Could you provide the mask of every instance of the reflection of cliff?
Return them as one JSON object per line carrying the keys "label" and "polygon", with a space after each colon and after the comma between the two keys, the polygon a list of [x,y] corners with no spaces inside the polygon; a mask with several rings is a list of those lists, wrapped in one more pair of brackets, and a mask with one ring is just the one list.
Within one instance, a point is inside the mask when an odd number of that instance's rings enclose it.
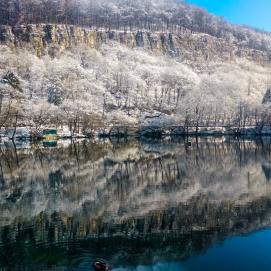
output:
{"label": "reflection of cliff", "polygon": [[[157,258],[161,261],[182,260],[204,251],[212,245],[230,235],[247,233],[269,225],[271,221],[270,207],[271,203],[270,199],[261,199],[245,206],[232,206],[224,204],[218,205],[206,202],[193,201],[189,204],[182,204],[177,207],[159,212],[152,212],[146,217],[133,218],[118,224],[103,223],[101,219],[87,221],[87,217],[74,217],[68,218],[64,213],[55,213],[51,215],[41,214],[30,222],[26,223],[18,222],[12,226],[4,227],[1,231],[1,240],[0,265],[5,267],[14,262],[22,264],[26,267],[33,267],[25,270],[35,270],[36,266],[61,265],[70,266],[78,264],[78,257],[86,256],[79,260],[89,262],[98,257],[106,258],[114,266],[133,264],[137,265],[154,263]],[[17,259],[12,261],[18,254],[21,258],[21,262]],[[19,270],[20,266],[13,266],[14,270]],[[94,229],[98,235],[93,235]]]}
{"label": "reflection of cliff", "polygon": [[[148,143],[132,141],[122,145],[112,145],[108,143],[93,143],[77,144],[57,149],[41,149],[37,148],[17,150],[17,155],[10,148],[2,149],[1,156],[2,180],[0,200],[1,242],[6,245],[19,240],[41,245],[75,241],[90,238],[94,246],[97,238],[104,241],[108,252],[114,258],[119,253],[124,253],[126,249],[135,249],[130,241],[126,245],[125,240],[133,236],[136,247],[137,242],[146,242],[150,249],[149,253],[153,256],[164,252],[154,249],[152,242],[168,245],[171,257],[184,257],[228,235],[248,232],[271,225],[270,206],[270,183],[268,179],[268,167],[270,160],[270,144],[262,142],[244,141],[223,142],[202,140],[197,145],[195,141],[190,149],[186,149],[184,142]],[[123,242],[118,248],[113,241],[121,235]],[[170,246],[182,246],[178,252]],[[175,238],[181,242],[171,242]]]}
{"label": "reflection of cliff", "polygon": [[82,213],[82,208],[92,217],[101,216],[105,219],[119,221],[136,216],[143,216],[154,210],[159,210],[174,207],[180,203],[186,203],[196,198],[205,198],[209,201],[218,203],[226,201],[235,204],[245,204],[259,198],[269,195],[270,186],[268,182],[267,170],[269,158],[268,145],[259,145],[252,142],[239,142],[228,143],[204,142],[193,145],[192,149],[186,150],[183,143],[153,144],[147,144],[135,142],[131,142],[126,145],[116,147],[109,144],[90,143],[83,145],[74,144],[67,148],[54,149],[50,150],[36,148],[27,150],[19,150],[16,156],[10,148],[2,151],[1,162],[3,174],[0,204],[6,209],[6,219],[12,221],[15,213],[19,216],[32,217],[43,211],[51,213],[55,211],[63,211],[69,216]]}

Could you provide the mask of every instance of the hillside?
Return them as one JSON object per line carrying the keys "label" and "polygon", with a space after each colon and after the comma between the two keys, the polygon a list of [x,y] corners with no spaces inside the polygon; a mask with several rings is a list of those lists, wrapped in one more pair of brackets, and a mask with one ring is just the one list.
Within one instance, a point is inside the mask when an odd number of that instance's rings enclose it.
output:
{"label": "hillside", "polygon": [[[47,6],[46,18],[42,17],[42,5],[38,5],[38,1],[32,1],[32,6],[26,1],[22,1],[16,6],[16,1],[10,1],[8,20],[2,22],[0,30],[0,73],[3,79],[9,71],[19,80],[22,91],[15,90],[5,79],[1,84],[1,126],[9,126],[16,122],[38,128],[44,125],[56,125],[67,124],[74,130],[80,126],[86,129],[91,129],[93,125],[102,127],[108,123],[125,123],[136,124],[144,116],[161,114],[171,122],[183,123],[185,120],[202,122],[213,119],[223,119],[223,123],[253,123],[267,119],[269,115],[269,100],[262,105],[263,98],[271,84],[271,44],[271,34],[226,23],[202,10],[184,3],[169,2],[112,0],[101,2],[90,1],[86,3],[75,1],[46,1],[57,6]],[[5,7],[2,0],[0,10],[4,13]],[[62,16],[51,12],[58,11]]]}

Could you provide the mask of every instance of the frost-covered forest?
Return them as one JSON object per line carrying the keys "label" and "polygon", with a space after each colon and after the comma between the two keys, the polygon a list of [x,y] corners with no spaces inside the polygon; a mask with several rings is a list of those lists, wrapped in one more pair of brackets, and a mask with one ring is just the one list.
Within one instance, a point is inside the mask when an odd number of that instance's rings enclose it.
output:
{"label": "frost-covered forest", "polygon": [[270,122],[269,105],[271,98],[271,65],[271,34],[246,27],[232,25],[212,15],[201,9],[183,2],[144,0],[106,0],[102,1],[90,0],[0,0],[0,42],[0,56],[1,94],[0,101],[1,127],[9,127],[15,125],[26,125],[36,129],[50,125],[67,125],[74,131],[80,128],[91,130],[98,126],[103,127],[109,124],[125,124],[136,125],[146,116],[162,116],[162,121],[172,124],[190,123],[194,125],[224,125],[231,124],[239,126],[254,125],[262,126]]}

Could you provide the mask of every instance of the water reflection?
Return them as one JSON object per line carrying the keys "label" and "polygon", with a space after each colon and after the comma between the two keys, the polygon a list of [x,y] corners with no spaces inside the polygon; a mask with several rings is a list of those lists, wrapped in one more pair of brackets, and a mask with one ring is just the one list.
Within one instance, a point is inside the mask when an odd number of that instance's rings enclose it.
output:
{"label": "water reflection", "polygon": [[271,147],[268,139],[247,140],[213,139],[194,139],[191,147],[187,147],[184,140],[147,142],[131,141],[126,142],[92,141],[73,142],[67,141],[58,143],[55,147],[42,144],[26,146],[2,144],[0,151],[0,266],[9,270],[60,270],[90,270],[92,260],[98,257],[107,259],[116,270],[120,270],[124,266],[160,266],[158,270],[175,270],[180,269],[179,261],[183,261],[203,252],[226,237],[246,233],[270,226],[271,194]]}

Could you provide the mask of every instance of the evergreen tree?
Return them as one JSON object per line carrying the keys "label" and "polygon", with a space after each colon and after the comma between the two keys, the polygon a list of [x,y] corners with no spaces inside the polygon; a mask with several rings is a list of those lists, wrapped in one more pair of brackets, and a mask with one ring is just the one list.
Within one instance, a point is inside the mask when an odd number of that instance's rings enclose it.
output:
{"label": "evergreen tree", "polygon": [[53,104],[57,106],[58,106],[62,103],[64,99],[64,95],[62,83],[58,79],[54,78],[49,84],[48,89],[48,103]]}

